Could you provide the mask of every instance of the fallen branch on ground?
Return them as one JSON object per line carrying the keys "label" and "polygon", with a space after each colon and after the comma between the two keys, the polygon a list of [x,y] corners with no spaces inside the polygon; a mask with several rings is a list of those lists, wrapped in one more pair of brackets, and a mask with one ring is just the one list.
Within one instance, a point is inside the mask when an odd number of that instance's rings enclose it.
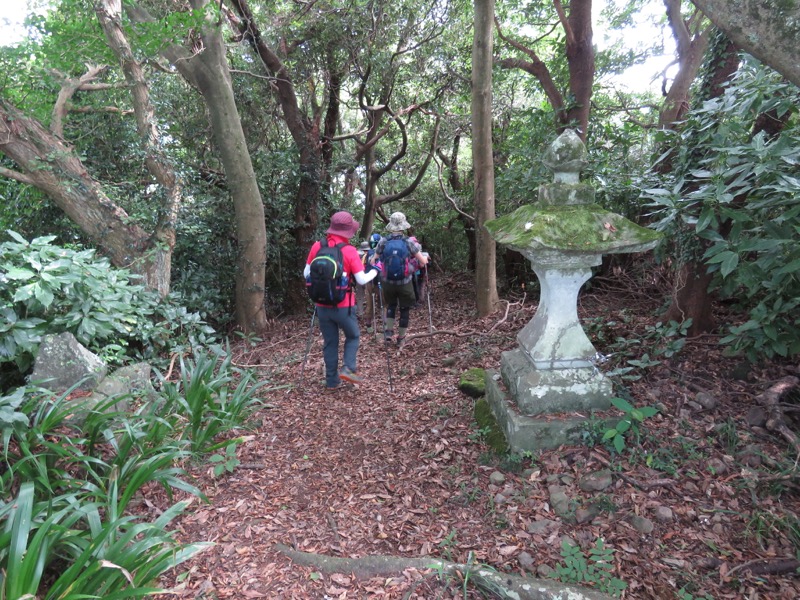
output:
{"label": "fallen branch on ground", "polygon": [[493,594],[496,598],[524,600],[555,600],[566,598],[573,600],[611,600],[611,596],[594,590],[553,581],[524,577],[514,574],[501,573],[484,566],[456,563],[432,557],[422,558],[379,555],[372,555],[359,558],[343,558],[295,550],[279,543],[275,548],[294,562],[303,566],[308,566],[327,573],[350,573],[360,578],[370,578],[401,573],[407,569],[430,570],[472,582],[477,588]]}
{"label": "fallen branch on ground", "polygon": [[800,385],[800,379],[793,376],[786,376],[779,380],[772,386],[756,397],[756,402],[764,407],[767,413],[766,429],[774,433],[778,433],[792,445],[795,454],[800,453],[800,443],[797,437],[786,423],[781,405],[783,398]]}

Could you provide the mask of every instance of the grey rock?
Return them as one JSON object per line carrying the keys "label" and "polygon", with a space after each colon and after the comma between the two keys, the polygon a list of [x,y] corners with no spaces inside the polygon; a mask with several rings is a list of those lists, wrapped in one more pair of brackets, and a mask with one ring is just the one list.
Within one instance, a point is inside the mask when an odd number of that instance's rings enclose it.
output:
{"label": "grey rock", "polygon": [[703,409],[708,410],[712,410],[717,407],[718,402],[716,398],[711,394],[707,392],[699,392],[695,397],[695,402],[700,405]]}
{"label": "grey rock", "polygon": [[613,484],[613,478],[610,470],[605,469],[591,473],[581,478],[578,483],[580,489],[587,492],[595,492],[605,490]]}
{"label": "grey rock", "polygon": [[57,392],[64,392],[80,381],[77,390],[92,390],[105,376],[107,372],[107,367],[101,359],[81,345],[71,333],[66,332],[56,335],[49,335],[44,338],[40,346],[35,362],[33,371],[29,379],[30,383]]}
{"label": "grey rock", "polygon": [[654,516],[657,521],[662,522],[671,522],[674,517],[673,511],[669,507],[663,506],[658,506],[654,512]]}
{"label": "grey rock", "polygon": [[653,522],[646,518],[638,515],[634,515],[630,520],[631,525],[633,526],[635,530],[643,534],[649,534],[653,532],[654,528]]}
{"label": "grey rock", "polygon": [[501,485],[506,481],[505,475],[499,471],[495,471],[490,474],[489,480],[491,484],[496,485]]}
{"label": "grey rock", "polygon": [[556,528],[559,524],[558,522],[550,519],[542,519],[531,522],[527,527],[527,531],[532,534],[543,534],[551,530]]}
{"label": "grey rock", "polygon": [[534,565],[534,560],[533,556],[529,553],[524,551],[519,554],[518,559],[519,563],[522,568],[527,570],[531,570]]}

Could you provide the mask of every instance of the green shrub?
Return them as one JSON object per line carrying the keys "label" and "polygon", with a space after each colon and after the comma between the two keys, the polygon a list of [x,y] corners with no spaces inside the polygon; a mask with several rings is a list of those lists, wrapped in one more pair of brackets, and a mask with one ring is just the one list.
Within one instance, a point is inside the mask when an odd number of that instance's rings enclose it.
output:
{"label": "green shrub", "polygon": [[0,368],[0,392],[20,383],[32,366],[32,360],[44,335],[70,332],[85,346],[110,363],[118,363],[133,359],[155,360],[172,352],[183,352],[192,344],[213,341],[213,332],[196,313],[190,313],[178,305],[175,298],[163,300],[155,293],[138,284],[127,270],[111,268],[108,259],[96,257],[94,250],[76,250],[53,245],[54,236],[35,238],[30,243],[14,232],[8,231],[11,240],[0,244]]}
{"label": "green shrub", "polygon": [[[659,229],[668,233],[669,250],[677,267],[692,260],[701,261],[714,276],[712,287],[723,299],[746,315],[745,323],[730,325],[721,343],[751,360],[800,355],[800,247],[796,242],[800,221],[800,179],[797,175],[797,148],[800,143],[800,122],[796,117],[800,91],[772,71],[746,60],[722,96],[707,101],[687,115],[686,123],[675,142],[674,170],[658,178],[644,193],[656,208]],[[764,115],[784,125],[775,132],[758,131],[757,122]]]}

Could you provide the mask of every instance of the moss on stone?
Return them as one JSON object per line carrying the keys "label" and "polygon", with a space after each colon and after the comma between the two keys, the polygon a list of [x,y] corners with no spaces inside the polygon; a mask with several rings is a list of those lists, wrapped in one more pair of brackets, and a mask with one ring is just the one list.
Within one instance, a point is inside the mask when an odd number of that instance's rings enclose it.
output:
{"label": "moss on stone", "polygon": [[488,446],[497,454],[503,454],[507,452],[509,448],[505,435],[496,420],[489,404],[485,398],[481,398],[476,403],[474,409],[474,416],[479,428],[486,432],[485,439]]}
{"label": "moss on stone", "polygon": [[522,206],[513,212],[486,223],[487,228],[497,242],[518,251],[555,250],[571,252],[604,254],[608,253],[644,251],[653,247],[661,237],[658,232],[639,226],[622,216],[606,210],[596,204],[569,206],[545,206],[529,204]]}
{"label": "moss on stone", "polygon": [[460,378],[458,388],[461,391],[473,398],[478,398],[485,395],[485,370],[481,368],[471,368],[463,373]]}

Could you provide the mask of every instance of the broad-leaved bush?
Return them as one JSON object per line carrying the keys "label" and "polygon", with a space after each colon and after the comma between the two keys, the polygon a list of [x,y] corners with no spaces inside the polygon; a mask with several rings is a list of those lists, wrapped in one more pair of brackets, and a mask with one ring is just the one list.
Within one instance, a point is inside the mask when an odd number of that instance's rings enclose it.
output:
{"label": "broad-leaved bush", "polygon": [[0,390],[12,383],[16,384],[30,369],[44,335],[70,332],[86,347],[111,364],[120,364],[134,360],[147,360],[157,364],[159,359],[196,345],[215,342],[215,333],[198,314],[185,311],[174,297],[164,299],[139,283],[129,271],[112,267],[107,259],[96,255],[94,250],[65,248],[53,244],[54,236],[41,237],[28,241],[14,232],[8,231],[9,240],[0,244]]}

